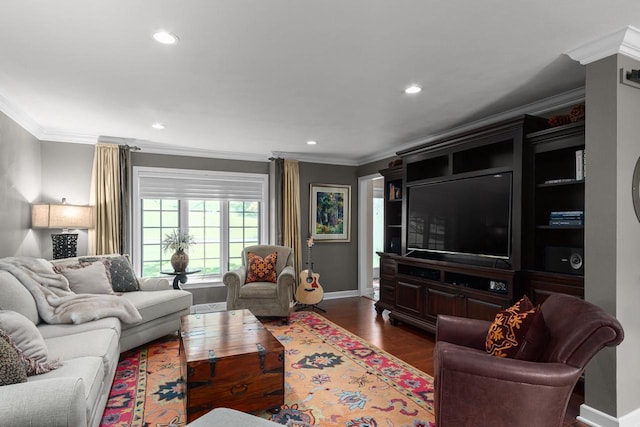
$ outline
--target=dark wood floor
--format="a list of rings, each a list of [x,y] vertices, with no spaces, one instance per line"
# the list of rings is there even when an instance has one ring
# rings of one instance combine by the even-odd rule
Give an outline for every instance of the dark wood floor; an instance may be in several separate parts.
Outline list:
[[[320,313],[328,319],[382,349],[428,374],[433,376],[433,359],[434,335],[408,325],[393,326],[389,323],[388,312],[384,312],[382,316],[378,316],[374,308],[374,300],[362,297],[325,300],[319,306],[325,309],[328,313]],[[574,392],[570,401],[563,427],[589,427],[575,419],[579,412],[579,406],[585,401],[579,385]]]

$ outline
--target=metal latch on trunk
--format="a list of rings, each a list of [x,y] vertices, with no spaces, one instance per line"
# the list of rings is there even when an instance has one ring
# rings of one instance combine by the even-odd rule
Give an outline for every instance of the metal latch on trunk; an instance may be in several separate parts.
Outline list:
[[[258,351],[260,363],[260,369],[264,371],[264,367],[266,355],[267,353],[265,348],[259,343],[256,344]]]
[[[210,367],[210,375],[211,377],[215,377],[215,371],[217,360],[216,355],[214,350],[209,350],[208,355],[208,360]]]

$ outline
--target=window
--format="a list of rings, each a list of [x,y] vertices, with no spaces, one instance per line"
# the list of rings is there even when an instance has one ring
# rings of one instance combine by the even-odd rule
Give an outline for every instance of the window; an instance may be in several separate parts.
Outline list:
[[[200,269],[205,276],[216,277],[242,265],[241,254],[243,248],[266,241],[267,231],[267,188],[268,176],[264,174],[231,173],[140,167],[134,167],[134,230],[133,234],[134,262],[137,271],[142,277],[158,276],[163,271],[171,271],[170,259],[172,254],[163,251],[162,241],[165,235],[178,228],[188,230],[197,243],[188,249],[189,269]]]

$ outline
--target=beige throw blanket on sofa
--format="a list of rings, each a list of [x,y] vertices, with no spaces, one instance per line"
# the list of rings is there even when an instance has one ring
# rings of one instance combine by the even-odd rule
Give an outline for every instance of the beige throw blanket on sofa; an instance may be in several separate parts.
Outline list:
[[[106,317],[117,317],[125,324],[134,324],[142,321],[142,317],[136,308],[130,301],[116,295],[77,294],[70,290],[68,280],[62,275],[54,272],[51,264],[43,259],[23,257],[9,257],[0,259],[0,270],[5,270],[14,276],[31,294],[36,302],[39,315],[45,322],[53,324],[64,323],[73,323],[78,324]]]

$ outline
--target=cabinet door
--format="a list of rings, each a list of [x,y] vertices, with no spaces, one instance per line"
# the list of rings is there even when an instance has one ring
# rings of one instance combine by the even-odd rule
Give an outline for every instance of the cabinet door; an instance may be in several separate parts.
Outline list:
[[[469,296],[469,297],[464,298],[466,317],[476,319],[494,321],[495,315],[503,308],[507,306],[504,304],[483,300]]]
[[[441,314],[458,316],[462,316],[460,302],[461,296],[457,293],[441,287],[428,287],[426,290],[426,317],[430,320],[434,322],[437,320],[437,315]]]
[[[380,300],[385,304],[392,306],[395,304],[395,299],[396,261],[382,257],[380,264]]]
[[[397,284],[396,293],[396,308],[400,311],[419,316],[421,316],[423,311],[422,302],[422,286],[418,284],[398,280]]]
[[[584,288],[581,286],[575,286],[562,284],[555,282],[540,280],[531,280],[529,284],[528,295],[531,301],[535,305],[542,304],[552,293],[561,293],[571,295],[580,298],[584,298]]]

